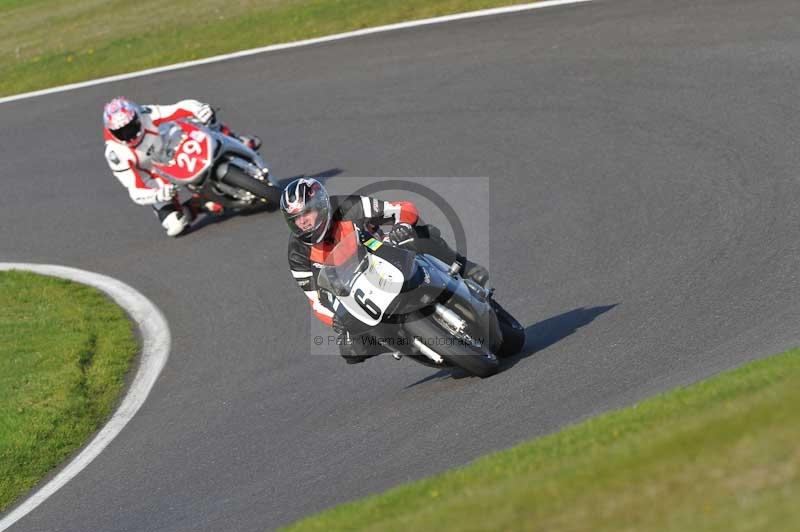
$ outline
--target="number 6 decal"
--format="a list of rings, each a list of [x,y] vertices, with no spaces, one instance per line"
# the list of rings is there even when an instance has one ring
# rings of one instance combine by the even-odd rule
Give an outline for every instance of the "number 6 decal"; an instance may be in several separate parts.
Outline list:
[[[368,315],[374,319],[379,319],[382,313],[381,309],[372,301],[366,298],[366,295],[362,289],[359,288],[354,291],[354,299],[359,305]]]

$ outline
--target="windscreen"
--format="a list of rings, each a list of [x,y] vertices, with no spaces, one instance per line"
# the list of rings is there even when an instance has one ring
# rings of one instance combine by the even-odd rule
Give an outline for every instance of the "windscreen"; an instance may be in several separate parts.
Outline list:
[[[163,165],[168,165],[173,161],[175,154],[186,134],[177,122],[169,122],[159,126],[159,133],[162,143],[161,149],[156,151],[153,157],[154,161]]]
[[[341,238],[325,258],[324,265],[318,278],[318,285],[338,296],[349,294],[349,290],[356,275],[368,266],[369,257],[365,248],[361,243],[358,231],[351,231]]]

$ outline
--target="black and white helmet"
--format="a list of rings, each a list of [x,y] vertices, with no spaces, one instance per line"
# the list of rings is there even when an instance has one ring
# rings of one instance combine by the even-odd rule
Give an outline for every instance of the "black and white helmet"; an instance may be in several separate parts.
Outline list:
[[[281,198],[280,207],[289,228],[293,235],[307,245],[313,245],[322,241],[326,236],[331,220],[331,208],[330,199],[323,185],[314,178],[301,178],[293,181],[286,186]],[[306,215],[312,212],[316,212],[316,217]]]

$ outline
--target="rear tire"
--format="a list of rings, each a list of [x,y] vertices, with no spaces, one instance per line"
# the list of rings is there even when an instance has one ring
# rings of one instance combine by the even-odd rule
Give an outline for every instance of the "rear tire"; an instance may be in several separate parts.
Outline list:
[[[223,183],[246,191],[251,193],[257,197],[267,201],[271,206],[275,206],[279,205],[281,192],[275,187],[267,183],[258,180],[246,174],[233,165],[229,165],[224,177],[221,179]]]
[[[430,318],[428,317],[404,323],[404,328],[411,336],[422,339],[438,354],[443,358],[448,365],[458,367],[480,378],[485,378],[497,373],[499,366],[497,358],[493,356],[489,357],[479,349],[460,341],[442,328]],[[429,345],[431,341],[436,345]],[[433,339],[442,339],[437,342]]]

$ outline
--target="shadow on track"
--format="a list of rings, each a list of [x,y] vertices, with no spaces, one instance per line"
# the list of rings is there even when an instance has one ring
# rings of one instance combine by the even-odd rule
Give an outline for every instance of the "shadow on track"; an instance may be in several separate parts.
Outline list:
[[[278,210],[278,205],[271,205],[241,212],[236,212],[224,213],[220,215],[201,214],[180,237],[185,237],[194,233],[209,225],[220,223],[239,216],[250,216],[266,212],[270,213]],[[343,169],[333,168],[314,174],[304,174],[282,179],[276,181],[278,188],[283,189],[289,182],[301,177],[312,177],[324,183],[330,178],[343,173]]]
[[[560,341],[576,332],[580,328],[586,326],[599,316],[609,311],[619,304],[614,304],[587,308],[580,307],[547,319],[526,327],[526,340],[522,352],[501,361],[501,372],[512,367],[522,360]]]
[[[619,305],[613,304],[587,308],[580,307],[547,319],[526,327],[526,340],[521,353],[501,360],[500,365],[500,372],[506,371],[521,361],[537,352],[545,349],[573,334],[580,328],[586,326],[599,316]],[[470,376],[459,369],[444,369],[404,387],[408,389],[423,383],[447,377],[458,379]]]

